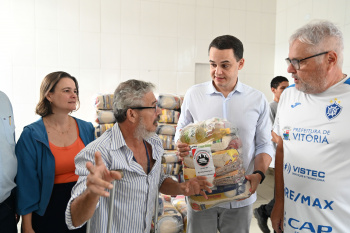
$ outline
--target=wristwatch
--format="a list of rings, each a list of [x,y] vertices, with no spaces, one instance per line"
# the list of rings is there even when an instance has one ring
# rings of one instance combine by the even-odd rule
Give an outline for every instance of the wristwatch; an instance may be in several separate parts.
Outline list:
[[[262,178],[260,182],[260,184],[264,181],[265,177],[264,173],[263,172],[259,170],[255,170],[252,174],[256,174],[256,173],[260,174]]]

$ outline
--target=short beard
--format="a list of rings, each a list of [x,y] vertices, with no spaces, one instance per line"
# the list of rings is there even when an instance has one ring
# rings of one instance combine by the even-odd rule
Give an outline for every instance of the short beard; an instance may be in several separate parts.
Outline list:
[[[296,87],[297,89],[298,90],[303,92],[307,94],[316,94],[324,92],[327,88],[327,83],[326,74],[319,65],[316,69],[312,78],[312,83],[307,83],[302,80],[296,75],[295,75],[301,82],[303,84],[298,87]]]
[[[141,116],[137,127],[134,133],[134,137],[138,140],[146,140],[150,138],[155,135],[155,132],[148,131],[146,128],[142,117]]]

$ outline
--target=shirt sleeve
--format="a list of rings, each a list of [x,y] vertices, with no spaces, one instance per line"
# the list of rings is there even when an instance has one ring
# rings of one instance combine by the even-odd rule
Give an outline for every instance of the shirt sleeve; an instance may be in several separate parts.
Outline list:
[[[272,139],[271,132],[272,124],[271,126],[270,113],[270,108],[268,103],[267,102],[266,98],[263,98],[261,104],[261,111],[260,116],[257,123],[255,140],[256,146],[255,156],[262,153],[266,153],[270,155],[273,159],[274,153],[274,151],[271,139]]]
[[[193,119],[192,115],[190,111],[190,99],[191,101],[190,95],[190,91],[188,91],[185,96],[184,99],[183,103],[181,107],[181,112],[178,123],[177,124],[175,136],[174,140],[176,144],[180,137],[180,130],[184,128],[186,126],[191,123],[193,123]]]
[[[272,104],[270,104],[270,119],[272,126],[274,124],[275,116],[274,108]]]
[[[280,131],[280,127],[279,118],[280,112],[279,110],[283,104],[284,100],[285,92],[284,90],[282,94],[281,94],[279,102],[277,107],[275,120],[273,126],[273,131],[279,136],[281,136]]]
[[[15,148],[15,152],[17,157],[18,165],[18,170],[16,178],[16,182],[17,186],[16,190],[17,198],[17,213],[20,215],[25,215],[29,213],[33,212],[39,209],[39,205],[41,193],[41,187],[40,182],[38,178],[37,163],[35,142],[32,136],[31,130],[28,128],[24,128]]]
[[[169,178],[171,176],[166,174],[165,175],[163,167],[161,164],[161,170],[160,168],[161,172],[160,170],[160,176],[158,188],[160,188],[165,179]]]

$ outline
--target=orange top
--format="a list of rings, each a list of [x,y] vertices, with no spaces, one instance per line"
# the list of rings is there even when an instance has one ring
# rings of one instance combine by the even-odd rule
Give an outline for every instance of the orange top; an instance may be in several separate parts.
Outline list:
[[[75,182],[77,181],[79,176],[75,174],[75,166],[74,159],[75,157],[85,146],[79,135],[79,129],[77,124],[76,122],[77,136],[78,136],[75,142],[72,144],[66,147],[60,147],[56,146],[50,142],[49,141],[50,148],[52,153],[55,158],[55,177],[54,184],[64,183]]]

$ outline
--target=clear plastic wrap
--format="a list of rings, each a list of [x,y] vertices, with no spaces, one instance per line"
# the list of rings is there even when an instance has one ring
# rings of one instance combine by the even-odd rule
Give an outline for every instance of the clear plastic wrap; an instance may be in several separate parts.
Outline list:
[[[176,150],[168,150],[164,152],[162,158],[161,163],[176,163],[180,161],[179,155],[178,157],[176,154]]]
[[[243,158],[242,143],[238,134],[238,129],[226,120],[218,118],[208,120],[189,125],[180,132],[180,141],[190,144],[190,156],[185,157],[183,163],[184,179],[187,180],[199,175],[204,174],[213,185],[211,193],[206,192],[208,200],[200,195],[194,195],[189,197],[189,203],[194,211],[199,211],[211,208],[223,203],[239,199],[247,198],[252,194],[249,192],[250,186],[250,182],[245,179],[245,170],[243,164]],[[197,148],[206,149],[206,151],[202,152],[198,155]],[[210,167],[210,160],[214,167],[214,174]],[[203,172],[205,170],[210,172]],[[205,168],[200,167],[201,165]]]
[[[113,101],[114,95],[112,94],[100,94],[95,97],[95,102],[94,104],[96,109],[101,110],[111,110],[113,107]]]
[[[100,124],[96,126],[95,127],[95,137],[97,138],[101,136],[105,131],[113,127],[114,125],[114,123],[109,123],[111,124]]]
[[[175,207],[171,202],[171,197],[167,195],[160,195],[162,196],[163,204],[163,214],[158,217],[158,232],[161,233],[179,233],[183,232],[184,226],[182,215]],[[154,233],[154,228],[153,231]]]
[[[207,141],[214,141],[223,138],[223,136],[228,135],[232,132],[233,128],[232,129],[229,121],[223,120],[219,118],[212,118],[212,119],[195,123],[190,124],[183,128],[180,132],[180,141],[189,145],[203,143]]]

